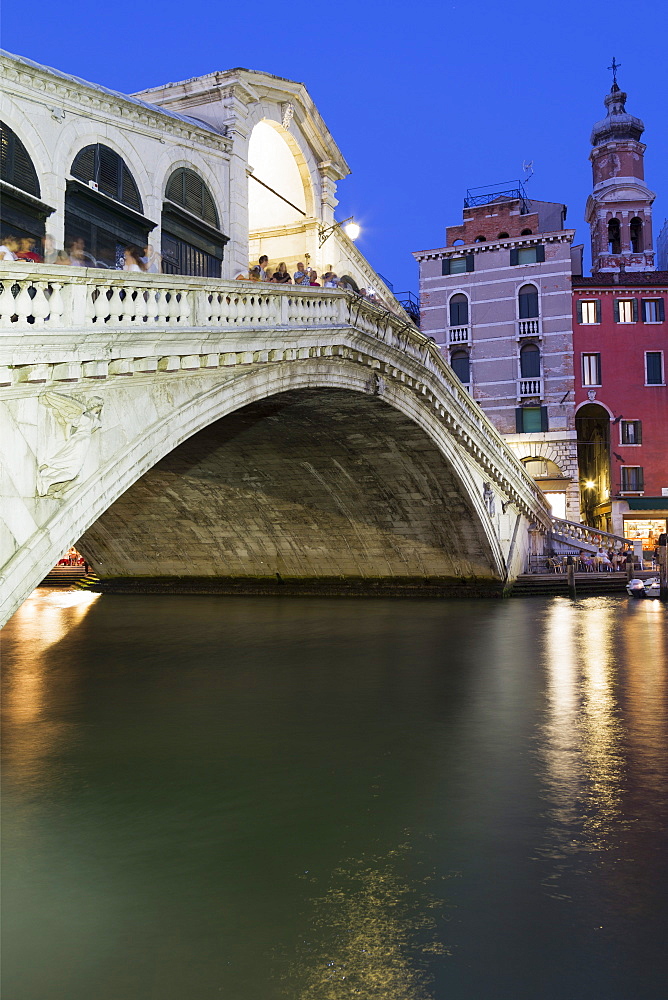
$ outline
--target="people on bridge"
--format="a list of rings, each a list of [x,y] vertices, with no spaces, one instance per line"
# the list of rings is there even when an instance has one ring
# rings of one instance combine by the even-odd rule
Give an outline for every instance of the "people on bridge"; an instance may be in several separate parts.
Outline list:
[[[298,262],[296,272],[294,272],[294,283],[300,285],[310,285],[310,275],[303,262]]]
[[[281,262],[278,266],[278,268],[273,274],[272,282],[279,284],[290,284],[292,281],[285,262]]]

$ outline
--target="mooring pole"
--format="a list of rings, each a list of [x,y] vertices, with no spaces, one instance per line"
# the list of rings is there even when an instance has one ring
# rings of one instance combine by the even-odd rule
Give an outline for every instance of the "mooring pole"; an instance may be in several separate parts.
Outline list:
[[[567,558],[567,575],[569,596],[574,600],[577,596],[576,592],[575,569],[575,565],[573,557],[570,554]]]
[[[634,559],[632,554],[627,551],[626,560],[626,570],[627,582],[634,578]]]
[[[666,533],[662,533],[659,537],[658,548],[659,569],[660,581],[660,599],[664,601],[668,601],[668,547],[667,543],[668,537]]]

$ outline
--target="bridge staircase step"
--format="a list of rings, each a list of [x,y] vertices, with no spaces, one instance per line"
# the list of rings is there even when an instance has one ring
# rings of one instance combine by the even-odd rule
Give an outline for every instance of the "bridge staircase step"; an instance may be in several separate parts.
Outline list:
[[[74,585],[75,588],[81,590],[87,590],[97,585],[100,581],[98,576],[94,572],[90,571],[81,577]]]
[[[511,597],[526,596],[568,596],[568,582],[566,573],[554,573],[550,574],[525,574],[518,576],[510,592]],[[627,580],[626,573],[576,573],[576,593],[580,597],[608,594],[625,593]]]
[[[55,566],[40,583],[39,586],[58,587],[69,587],[76,586],[78,581],[85,577],[86,573],[84,566]]]

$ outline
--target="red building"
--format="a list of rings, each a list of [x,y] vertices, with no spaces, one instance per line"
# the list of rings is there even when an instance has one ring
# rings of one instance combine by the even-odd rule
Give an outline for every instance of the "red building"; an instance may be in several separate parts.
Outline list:
[[[666,386],[666,364],[668,360],[668,272],[655,272],[651,237],[651,206],[655,196],[644,184],[642,122],[625,111],[626,96],[615,83],[605,100],[608,116],[593,127],[592,138],[593,192],[586,205],[592,243],[592,277],[572,276],[576,422],[582,520],[594,526],[643,541],[643,548],[653,550],[659,532],[665,532],[668,513],[668,390]]]

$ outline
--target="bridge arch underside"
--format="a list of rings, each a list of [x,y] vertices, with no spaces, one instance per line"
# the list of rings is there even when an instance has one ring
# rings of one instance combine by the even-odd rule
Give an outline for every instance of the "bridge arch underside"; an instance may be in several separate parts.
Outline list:
[[[342,389],[317,388],[286,391],[246,406],[214,422],[177,447],[130,487],[86,532],[77,544],[108,590],[231,592],[414,592],[493,592],[502,588],[488,538],[457,473],[425,432],[404,414],[377,397]]]

